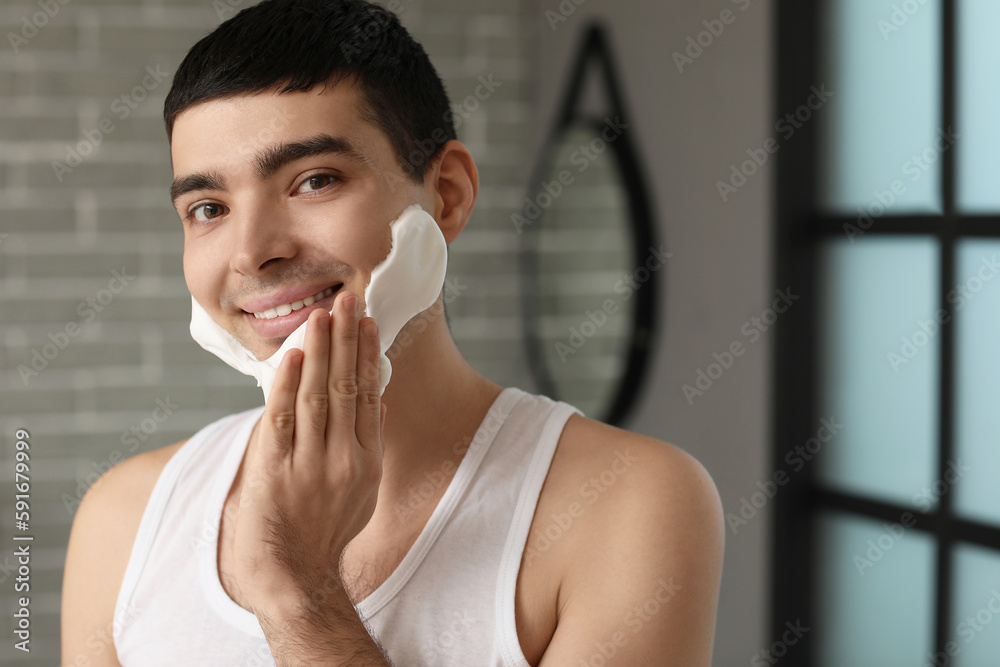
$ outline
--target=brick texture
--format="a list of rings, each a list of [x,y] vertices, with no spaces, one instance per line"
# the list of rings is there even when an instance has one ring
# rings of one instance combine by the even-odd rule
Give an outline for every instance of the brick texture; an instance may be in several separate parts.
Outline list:
[[[161,116],[170,76],[152,85],[151,71],[173,73],[190,46],[237,10],[254,3],[242,0],[7,0],[0,4],[0,342],[0,415],[5,479],[14,479],[14,430],[25,427],[31,434],[32,633],[30,655],[14,649],[11,620],[0,624],[0,664],[51,665],[60,662],[59,617],[63,562],[76,504],[99,473],[120,459],[181,440],[216,418],[262,404],[255,381],[236,372],[199,347],[189,336],[190,303],[181,265],[183,233],[166,195],[172,171]],[[456,342],[471,364],[495,382],[533,390],[524,362],[517,275],[517,239],[509,218],[524,195],[526,168],[535,151],[530,144],[535,7],[529,0],[393,0],[402,21],[427,50],[444,79],[453,103],[463,108],[459,134],[475,155],[481,178],[480,198],[469,226],[450,248],[449,278],[468,287],[447,306]],[[0,607],[13,610],[13,488],[3,484],[0,565]],[[484,102],[473,97],[480,78],[491,76],[502,85]],[[163,423],[150,419],[160,400],[179,406]],[[108,287],[117,274],[127,280],[117,294]],[[56,171],[54,161],[77,165]],[[41,370],[24,375],[34,360]]]

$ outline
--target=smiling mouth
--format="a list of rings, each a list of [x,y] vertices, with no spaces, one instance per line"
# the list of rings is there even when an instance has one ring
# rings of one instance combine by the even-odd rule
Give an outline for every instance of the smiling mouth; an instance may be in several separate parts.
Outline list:
[[[314,295],[269,309],[265,311],[257,313],[252,313],[255,318],[259,320],[269,320],[284,316],[301,309],[310,306],[314,303],[328,297],[338,291],[343,285],[342,283],[330,287]]]

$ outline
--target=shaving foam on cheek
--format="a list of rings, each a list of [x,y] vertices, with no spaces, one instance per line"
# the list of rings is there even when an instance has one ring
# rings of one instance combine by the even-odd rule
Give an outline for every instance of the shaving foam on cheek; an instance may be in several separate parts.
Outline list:
[[[392,244],[389,254],[373,271],[365,292],[366,312],[378,322],[381,354],[379,393],[382,394],[391,376],[391,365],[386,353],[400,330],[411,318],[430,307],[436,300],[443,287],[447,265],[447,244],[435,220],[416,203],[405,208],[400,216],[390,224]],[[302,349],[308,322],[304,322],[289,335],[277,351],[266,360],[259,360],[225,329],[213,320],[192,295],[191,335],[201,346],[244,374],[255,377],[263,391],[266,404],[281,358],[291,349]]]

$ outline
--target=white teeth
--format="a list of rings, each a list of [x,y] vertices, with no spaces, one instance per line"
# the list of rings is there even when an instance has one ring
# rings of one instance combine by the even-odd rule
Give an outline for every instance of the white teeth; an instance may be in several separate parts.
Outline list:
[[[286,304],[275,307],[259,313],[254,313],[255,319],[271,319],[289,314],[304,307],[309,306],[318,301],[331,295],[336,289],[331,287],[315,295]]]

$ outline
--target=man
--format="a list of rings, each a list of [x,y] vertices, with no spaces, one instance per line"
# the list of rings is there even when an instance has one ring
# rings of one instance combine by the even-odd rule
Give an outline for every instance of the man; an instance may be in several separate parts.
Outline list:
[[[478,189],[478,173],[468,149],[456,139],[443,86],[425,54],[389,12],[359,0],[270,0],[244,10],[194,46],[177,72],[164,108],[174,175],[171,196],[185,231],[184,272],[190,292],[212,317],[260,360],[271,356],[295,327],[307,321],[305,344],[284,356],[266,406],[218,420],[188,440],[124,460],[92,487],[77,510],[68,550],[63,593],[62,663],[72,665],[557,665],[710,666],[723,551],[722,509],[717,490],[701,464],[673,445],[587,419],[572,406],[491,382],[474,371],[458,352],[442,314],[443,298],[408,322],[393,344],[391,381],[378,399],[378,344],[366,335],[365,287],[391,247],[390,222],[412,203],[431,214],[448,244],[457,238],[471,216]]]

